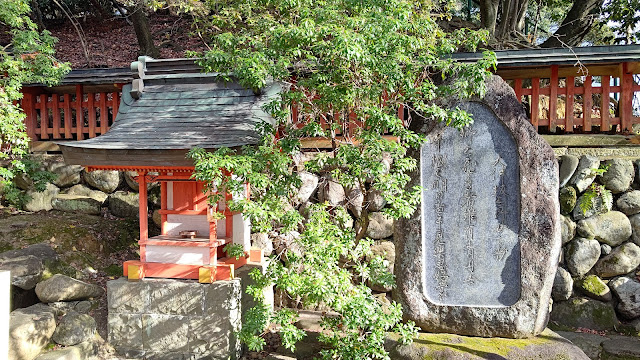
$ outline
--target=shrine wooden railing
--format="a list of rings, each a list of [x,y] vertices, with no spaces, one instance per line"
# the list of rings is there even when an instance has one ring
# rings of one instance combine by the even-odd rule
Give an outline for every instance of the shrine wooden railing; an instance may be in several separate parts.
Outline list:
[[[26,89],[21,104],[26,115],[25,119],[27,132],[33,141],[45,141],[61,139],[70,140],[81,140],[95,137],[104,133],[110,128],[117,114],[121,96],[120,89],[110,92],[94,92],[84,93],[82,85],[76,85],[76,93],[47,93],[33,89]]]
[[[576,67],[561,67],[554,65],[550,67],[550,76],[544,77],[531,70],[529,76],[523,78],[522,71],[513,74],[506,71],[498,71],[499,75],[508,80],[514,89],[518,100],[527,106],[531,122],[539,133],[630,133],[634,124],[640,124],[640,118],[634,114],[634,104],[640,92],[640,85],[634,79],[634,74],[628,67],[628,63],[623,63],[618,66],[594,67],[592,72],[585,68],[586,74],[575,76],[581,70]],[[531,104],[539,104],[532,108]]]

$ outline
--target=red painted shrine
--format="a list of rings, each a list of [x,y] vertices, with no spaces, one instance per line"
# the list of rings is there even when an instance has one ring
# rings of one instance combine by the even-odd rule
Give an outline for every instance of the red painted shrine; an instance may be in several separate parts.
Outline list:
[[[81,141],[58,143],[66,163],[84,165],[88,171],[105,170],[136,171],[139,185],[140,260],[124,262],[124,275],[133,280],[148,277],[195,279],[205,283],[233,278],[234,270],[250,261],[261,263],[263,255],[260,250],[250,250],[250,224],[242,214],[230,211],[225,202],[240,199],[249,197],[249,186],[241,193],[224,193],[222,201],[213,205],[209,204],[206,184],[192,179],[194,165],[186,156],[189,150],[196,147],[212,150],[224,146],[232,148],[256,143],[259,138],[255,130],[256,122],[273,121],[262,109],[263,104],[279,92],[279,85],[273,84],[257,93],[232,82],[219,82],[214,75],[187,71],[193,69],[193,61],[161,61],[172,66],[169,74],[155,67],[160,62],[144,57],[132,64],[135,80],[123,87],[122,98],[116,118],[109,131],[100,136]],[[148,225],[147,184],[160,183],[161,193],[161,235],[148,237]],[[228,257],[223,249],[226,244],[240,245],[246,254],[240,258]]]

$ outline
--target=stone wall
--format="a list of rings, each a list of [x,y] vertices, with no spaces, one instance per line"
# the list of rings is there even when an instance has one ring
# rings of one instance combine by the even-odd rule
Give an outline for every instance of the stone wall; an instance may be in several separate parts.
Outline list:
[[[551,319],[555,325],[600,330],[628,329],[637,333],[640,320],[640,286],[638,268],[640,264],[640,192],[639,160],[617,159],[602,161],[592,155],[584,155],[579,158],[572,155],[565,155],[560,158],[560,202],[562,217],[562,233],[563,251],[552,294],[554,303]],[[598,174],[598,168],[607,169],[603,174]],[[607,200],[608,194],[603,188],[613,195]]]
[[[640,284],[638,280],[640,260],[640,191],[639,160],[619,159],[602,161],[602,165],[608,165],[608,171],[602,175],[596,175],[601,162],[597,157],[565,155],[559,158],[560,168],[560,194],[563,249],[553,291],[554,305],[550,320],[559,328],[586,328],[598,330],[620,330],[622,325],[633,331],[633,326],[640,328]],[[344,188],[325,174],[316,174],[303,171],[299,173],[302,180],[302,186],[295,199],[298,209],[303,215],[306,208],[312,203],[323,201],[336,205],[345,205],[354,220],[346,226],[357,226],[362,209],[366,206],[370,213],[370,222],[368,236],[375,240],[373,253],[384,257],[388,261],[389,270],[393,271],[395,260],[395,244],[393,236],[394,221],[380,211],[387,205],[382,197],[374,193],[365,199],[359,192]],[[267,234],[252,234],[253,245],[264,249],[267,255],[281,251],[283,247],[289,246],[299,234],[295,232],[284,234],[274,232]],[[599,184],[612,192],[613,202],[610,210],[596,199],[596,206],[583,213],[579,204],[592,183]],[[276,305],[303,308],[301,299],[295,299],[276,293]],[[391,299],[391,288],[371,286],[378,299],[385,302]],[[314,155],[310,153],[303,156],[308,158]],[[321,305],[317,310],[324,310]]]
[[[33,181],[24,174],[15,178],[15,185],[24,192],[29,200],[23,205],[24,210],[33,212],[55,210],[71,212],[77,212],[94,215],[101,215],[108,214],[118,217],[138,217],[138,184],[133,178],[138,173],[100,170],[88,172],[80,165],[65,165],[62,157],[58,155],[40,155],[35,158],[42,164],[42,168],[51,172],[55,175],[55,180],[51,183],[47,183],[45,191],[39,192],[34,190]],[[160,188],[156,182],[149,185],[149,209],[153,211],[160,208]]]

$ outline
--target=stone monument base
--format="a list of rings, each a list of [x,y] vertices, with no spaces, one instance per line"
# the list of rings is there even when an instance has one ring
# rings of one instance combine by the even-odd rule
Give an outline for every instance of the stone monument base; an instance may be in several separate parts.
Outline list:
[[[539,336],[527,339],[484,338],[445,334],[420,333],[411,345],[400,345],[394,337],[389,337],[385,345],[390,351],[390,358],[400,360],[444,359],[467,360],[494,359],[505,359],[570,360],[589,360],[588,356],[579,348],[563,337],[546,328]]]
[[[247,274],[258,265],[247,265],[237,270],[235,279],[227,281],[218,281],[211,284],[202,284],[192,280],[156,279],[145,279],[135,282],[122,278],[107,282],[108,310],[108,341],[121,356],[137,358],[158,359],[239,359],[242,347],[234,332],[240,330],[243,313],[253,306],[252,298],[243,292],[251,280]],[[265,297],[273,303],[273,291],[269,288],[269,293]]]

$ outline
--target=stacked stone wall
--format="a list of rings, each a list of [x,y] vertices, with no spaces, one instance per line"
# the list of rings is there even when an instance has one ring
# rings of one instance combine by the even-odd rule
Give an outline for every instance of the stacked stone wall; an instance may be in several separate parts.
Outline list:
[[[638,280],[640,260],[640,191],[639,160],[617,159],[602,161],[591,155],[574,156],[566,155],[559,158],[560,172],[560,189],[559,196],[562,216],[561,221],[563,249],[552,293],[554,302],[551,318],[552,324],[560,327],[585,328],[599,331],[628,330],[637,333],[640,329],[640,284]]]
[[[35,158],[42,166],[42,170],[46,170],[54,174],[55,178],[51,183],[47,183],[44,191],[40,192],[35,191],[33,180],[24,175],[16,176],[15,185],[25,193],[27,201],[23,204],[23,210],[33,212],[54,210],[83,213],[93,215],[113,216],[121,218],[135,218],[139,216],[138,196],[139,187],[134,178],[138,174],[134,172],[102,170],[88,172],[80,165],[66,165],[62,157],[58,155],[40,155]],[[157,226],[159,226],[160,190],[158,183],[152,183],[148,185],[149,199],[148,207]]]

